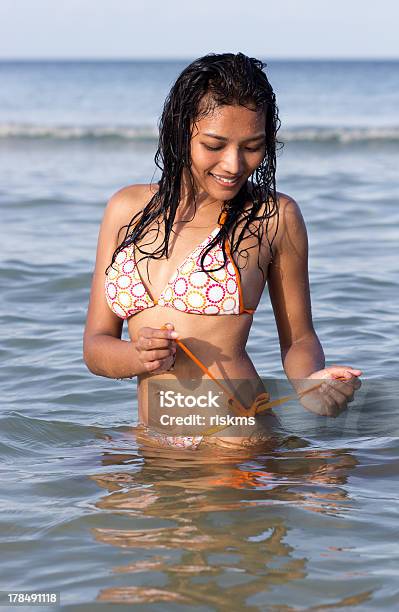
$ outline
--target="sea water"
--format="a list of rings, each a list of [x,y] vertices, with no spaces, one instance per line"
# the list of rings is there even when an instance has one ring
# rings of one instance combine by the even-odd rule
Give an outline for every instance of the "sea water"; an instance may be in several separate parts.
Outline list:
[[[309,233],[309,267],[314,325],[325,351],[327,364],[344,363],[363,370],[363,385],[347,412],[336,419],[317,417],[296,406],[279,409],[286,434],[280,445],[255,455],[239,456],[226,450],[211,461],[190,451],[166,452],[140,446],[131,427],[137,420],[136,383],[92,376],[82,361],[82,341],[99,225],[107,199],[122,186],[156,180],[153,158],[156,148],[157,123],[167,91],[187,62],[0,62],[1,352],[0,476],[1,480],[1,591],[60,591],[62,608],[70,610],[114,609],[114,603],[139,604],[155,610],[196,609],[300,610],[328,606],[349,610],[394,610],[399,606],[398,493],[398,258],[399,64],[395,62],[269,61],[266,69],[276,93],[282,125],[278,136],[285,145],[278,154],[278,189],[297,199]],[[284,380],[273,313],[266,289],[248,341],[248,351],[260,375]]]

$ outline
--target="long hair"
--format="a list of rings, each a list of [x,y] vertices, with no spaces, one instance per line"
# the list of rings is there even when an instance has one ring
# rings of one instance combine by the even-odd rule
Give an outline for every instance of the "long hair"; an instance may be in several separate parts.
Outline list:
[[[280,124],[275,95],[263,69],[266,65],[261,61],[242,54],[209,54],[196,60],[186,67],[177,79],[166,99],[159,125],[159,141],[154,160],[161,173],[158,190],[141,211],[134,215],[127,227],[125,238],[113,254],[111,266],[121,249],[139,241],[147,232],[153,221],[164,224],[164,240],[157,250],[146,252],[142,245],[137,247],[146,259],[160,259],[169,255],[169,239],[182,191],[184,168],[188,173],[190,189],[195,211],[195,188],[191,168],[190,144],[194,122],[222,105],[238,105],[265,112],[265,157],[249,179],[250,189],[247,181],[233,198],[223,203],[223,209],[226,214],[225,221],[219,232],[208,245],[201,258],[201,268],[209,274],[210,269],[205,270],[203,263],[208,252],[221,240],[223,249],[224,263],[211,271],[220,270],[226,263],[225,241],[231,229],[232,235],[230,247],[231,253],[237,251],[247,229],[253,235],[257,234],[260,246],[265,228],[270,252],[273,259],[272,244],[278,228],[278,202],[276,192],[276,152],[277,134]],[[277,219],[276,229],[271,241],[268,234],[269,219],[276,215]],[[244,225],[236,237],[238,222],[245,220]],[[252,231],[253,221],[259,221],[257,233]],[[247,202],[252,202],[252,207],[246,207]],[[258,253],[258,267],[263,271],[259,264],[259,248]]]

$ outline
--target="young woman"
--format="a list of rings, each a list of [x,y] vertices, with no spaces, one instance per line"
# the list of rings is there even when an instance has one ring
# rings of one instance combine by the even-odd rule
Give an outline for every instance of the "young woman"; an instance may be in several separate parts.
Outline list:
[[[299,207],[293,198],[277,191],[275,182],[277,133],[279,122],[275,97],[261,61],[240,54],[210,54],[193,62],[178,77],[165,103],[160,125],[159,147],[154,160],[163,173],[158,184],[128,186],[117,192],[108,202],[101,226],[84,338],[84,359],[89,370],[95,374],[115,378],[138,377],[139,421],[148,423],[148,381],[174,381],[213,379],[227,383],[236,380],[261,381],[245,349],[255,311],[267,281],[279,336],[283,366],[287,376],[297,390],[303,390],[307,382],[324,380],[323,385],[301,396],[302,405],[319,413],[335,416],[347,407],[360,383],[360,370],[345,365],[325,367],[324,354],[312,322],[307,263],[307,234]],[[164,436],[163,442],[169,445],[198,447],[205,442],[203,436]],[[258,395],[251,389],[239,408],[250,406]],[[206,438],[215,442],[234,441],[218,432]],[[130,341],[121,340],[123,319],[127,319]],[[262,422],[263,432],[273,425],[273,413]]]

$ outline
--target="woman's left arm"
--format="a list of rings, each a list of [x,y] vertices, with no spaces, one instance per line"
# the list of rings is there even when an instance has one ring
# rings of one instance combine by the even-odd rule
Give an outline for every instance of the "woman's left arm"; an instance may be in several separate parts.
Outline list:
[[[280,210],[279,230],[276,237],[275,257],[269,267],[268,286],[279,337],[282,362],[286,375],[296,390],[301,391],[304,386],[304,379],[334,379],[335,389],[329,389],[329,394],[334,397],[339,410],[346,408],[346,401],[352,399],[354,390],[361,384],[348,384],[360,375],[361,371],[348,366],[331,366],[325,369],[325,359],[323,349],[313,326],[308,271],[308,243],[306,227],[298,204],[291,197],[280,194]],[[344,384],[336,379],[346,379]]]

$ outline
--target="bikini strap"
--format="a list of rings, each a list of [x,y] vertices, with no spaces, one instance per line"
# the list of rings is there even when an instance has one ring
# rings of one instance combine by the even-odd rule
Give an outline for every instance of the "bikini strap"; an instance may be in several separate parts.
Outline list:
[[[227,211],[225,210],[223,210],[220,215],[219,226],[223,226],[226,220],[227,216]]]
[[[229,241],[227,237],[225,239],[225,246],[226,252],[234,268],[237,280],[239,295],[239,314],[247,313],[248,314],[253,315],[256,309],[252,309],[246,308],[243,304],[243,295],[241,283],[241,277],[240,273],[231,253]],[[225,223],[227,216],[227,212],[228,211],[224,210],[221,212],[219,224],[221,226]]]
[[[245,308],[243,307],[240,312],[240,314],[245,313],[253,315],[255,313],[255,309],[251,309]]]

